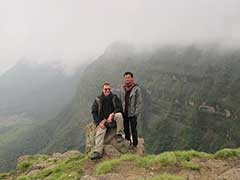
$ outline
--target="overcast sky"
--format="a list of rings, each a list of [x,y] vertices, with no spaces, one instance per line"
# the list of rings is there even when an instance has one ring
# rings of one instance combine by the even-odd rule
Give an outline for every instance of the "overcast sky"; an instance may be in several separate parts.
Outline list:
[[[66,64],[73,65],[78,64],[83,60],[100,55],[109,44],[115,41],[120,41],[138,44],[171,43],[188,43],[200,41],[220,41],[225,43],[234,44],[240,42],[240,0],[150,0],[46,0],[0,0],[0,72],[15,63],[19,60],[25,58],[44,61],[49,60],[62,60]]]

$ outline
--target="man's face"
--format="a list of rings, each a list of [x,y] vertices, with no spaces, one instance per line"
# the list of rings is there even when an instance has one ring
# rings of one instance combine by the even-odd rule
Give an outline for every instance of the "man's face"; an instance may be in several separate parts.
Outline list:
[[[111,91],[111,87],[108,85],[104,85],[102,89],[102,91],[104,95],[104,96],[108,96],[109,95]]]
[[[133,81],[133,76],[132,78],[130,74],[128,74],[124,76],[124,83],[128,84],[129,83]]]

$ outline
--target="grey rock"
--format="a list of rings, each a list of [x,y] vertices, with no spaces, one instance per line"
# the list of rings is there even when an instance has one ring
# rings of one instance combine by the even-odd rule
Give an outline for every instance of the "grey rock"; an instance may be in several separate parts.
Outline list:
[[[118,141],[117,143],[116,128],[110,128],[112,129],[108,129],[104,139],[104,146],[105,144],[104,153],[106,154],[103,154],[111,157],[112,156],[120,156],[121,154],[128,153],[129,146],[130,144],[128,143],[130,142],[125,139],[119,143]],[[86,153],[90,152],[94,147],[95,143],[96,126],[92,123],[91,123],[86,126]],[[137,149],[136,154],[140,155],[144,155],[144,140],[143,138],[139,138],[139,143]]]
[[[117,157],[121,156],[121,153],[112,145],[105,145],[104,148],[104,155],[110,157]]]
[[[43,169],[49,166],[49,163],[45,161],[40,163],[34,164],[33,163],[32,169],[34,170],[39,169]]]
[[[95,144],[95,137],[96,131],[96,127],[94,123],[91,123],[87,125],[85,129],[86,131],[86,141],[85,148],[85,152],[88,153],[91,151]]]
[[[79,151],[75,150],[70,150],[72,151],[68,151],[63,154],[62,153],[61,159],[66,160],[64,159],[76,158],[80,156],[81,154]]]

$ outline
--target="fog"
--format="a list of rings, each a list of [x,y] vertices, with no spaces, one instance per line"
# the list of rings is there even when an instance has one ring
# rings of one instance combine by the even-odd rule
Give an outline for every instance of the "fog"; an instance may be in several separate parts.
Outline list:
[[[239,21],[240,15],[240,0],[174,0],[165,1],[161,0],[123,0],[119,1],[113,0],[34,0],[0,0],[0,73],[8,68],[21,59],[25,58],[31,61],[40,61],[44,62],[53,61],[61,61],[67,66],[74,67],[89,59],[93,59],[102,53],[107,46],[114,41],[118,41],[142,45],[178,43],[182,44],[200,42],[209,42],[214,41],[233,46],[238,46],[240,41],[240,25]]]

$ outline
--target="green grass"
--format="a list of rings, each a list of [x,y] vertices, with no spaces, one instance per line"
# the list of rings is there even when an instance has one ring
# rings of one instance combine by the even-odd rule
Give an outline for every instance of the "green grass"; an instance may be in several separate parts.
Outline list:
[[[59,178],[58,176],[57,180],[78,180],[80,178],[80,174],[76,172],[70,172],[72,173],[62,174]],[[52,176],[52,180],[55,180],[57,178],[53,177]]]
[[[105,174],[111,172],[114,167],[120,164],[121,160],[119,159],[112,159],[114,160],[105,161],[97,165],[96,170],[96,174],[98,175]]]
[[[185,178],[181,176],[172,175],[168,174],[164,174],[160,175],[144,179],[145,178],[140,178],[136,180],[185,180]]]
[[[130,154],[126,154],[122,155],[119,159],[115,159],[107,161],[105,161],[101,163],[96,166],[96,174],[99,175],[108,173],[112,171],[114,167],[115,167],[121,163],[121,162],[126,161],[132,161],[137,162],[142,159],[142,158],[136,155]]]
[[[161,166],[175,165],[177,161],[177,159],[174,153],[172,152],[166,152],[162,153],[158,155],[148,155],[144,157],[138,157],[136,160],[138,166],[145,168],[149,168],[155,165],[163,165]]]
[[[235,157],[240,157],[240,148],[234,149],[227,148],[220,150],[215,153],[214,156],[216,158],[225,158],[223,159]]]
[[[189,151],[175,151],[174,153],[176,156],[178,160],[185,161],[190,161],[191,159],[196,157],[197,158],[204,158],[209,159],[213,158],[213,155],[211,154],[206,153],[202,152],[194,151],[195,150],[191,150]]]
[[[71,180],[76,180],[80,178],[83,172],[82,167],[82,166],[85,161],[86,160],[84,156],[80,155],[79,158],[69,159],[65,161],[61,161],[55,164],[57,166],[52,169],[43,170],[36,174],[36,175],[28,177],[32,180],[43,179],[47,177],[48,179],[49,180],[57,180],[55,179],[62,180],[68,179]]]
[[[223,158],[240,157],[240,148],[236,149],[224,149],[219,151],[214,154],[209,154],[192,150],[188,151],[184,151],[166,152],[156,155],[147,155],[142,157],[137,155],[131,154],[124,154],[119,158],[106,161],[97,164],[96,169],[96,175],[100,175],[112,172],[114,168],[120,165],[125,161],[129,161],[134,162],[136,166],[148,169],[155,166],[174,166],[178,164],[181,168],[193,170],[200,170],[201,166],[198,164],[191,161],[194,158],[203,158],[208,159],[219,158]],[[23,173],[30,169],[33,164],[41,162],[47,162],[50,166],[53,165],[52,169],[43,169],[39,172],[34,175],[28,176],[21,176],[16,180],[34,180],[47,178],[49,180],[63,180],[67,179],[72,180],[76,180],[80,178],[83,174],[83,165],[89,158],[90,153],[85,155],[81,154],[76,157],[63,160],[50,161],[49,156],[45,155],[39,155],[29,156],[24,160],[19,163],[17,167],[17,172]],[[154,177],[149,178],[145,180],[182,180],[184,177],[170,175],[168,174],[164,174]],[[0,174],[0,179],[10,175],[5,173],[6,174]],[[137,180],[142,180],[141,178]]]
[[[139,157],[135,160],[138,166],[141,167],[145,168],[149,168],[156,164],[156,163],[155,159],[156,155],[146,155],[148,156],[140,157]]]
[[[174,152],[165,152],[163,153],[162,153],[156,156],[155,160],[157,164],[160,164],[164,166],[171,165],[175,165],[177,161],[177,160],[176,156]]]
[[[189,161],[182,161],[181,164],[182,167],[186,169],[195,170],[200,170],[200,165],[196,163]]]
[[[49,175],[53,173],[53,171],[49,169],[50,170],[44,170],[40,171],[37,175],[27,177],[32,180],[40,179],[44,179],[44,178],[49,176]]]
[[[18,164],[17,168],[19,172],[24,172],[31,168],[34,163],[41,162],[41,161],[49,163],[49,166],[53,166],[52,167],[51,169],[43,169],[35,174],[33,175],[27,176],[27,175],[18,177],[18,180],[36,180],[48,178],[46,179],[51,180],[76,180],[80,178],[82,176],[83,172],[82,167],[84,163],[89,157],[89,155],[85,155],[80,154],[79,156],[72,158],[71,158],[64,160],[51,161],[49,160],[49,156],[44,155],[40,155],[30,156],[25,160],[24,160]]]
[[[1,179],[5,178],[9,176],[9,173],[0,173],[0,179]]]
[[[190,162],[191,159],[195,157],[202,158],[212,158],[213,156],[209,154],[195,151],[191,150],[192,151],[186,151],[166,152],[162,153],[158,155],[147,155],[143,157],[138,156],[136,155],[128,154],[122,155],[119,159],[115,159],[107,161],[105,161],[97,165],[96,169],[96,173],[97,175],[104,174],[111,172],[112,172],[113,168],[119,165],[124,161],[133,161],[139,167],[145,168],[148,169],[154,166],[160,165],[161,166],[173,166],[180,162],[183,168],[187,168],[193,170],[199,170],[200,166],[196,163]]]
[[[205,158],[209,159],[213,158],[213,155],[201,152],[199,152],[191,150],[192,151],[184,151],[166,152],[162,153],[158,155],[148,155],[142,158],[138,157],[139,158],[136,158],[137,163],[140,167],[149,168],[153,166],[158,164],[164,166],[169,166],[174,165],[178,162],[186,161],[190,161],[191,159],[196,157],[199,158]]]
[[[25,176],[21,176],[16,179],[18,180],[30,180]]]
[[[24,172],[28,170],[33,164],[32,162],[27,162],[26,161],[19,163],[17,166],[17,170],[21,172]]]
[[[132,154],[123,154],[120,158],[121,161],[135,161],[140,157],[138,155]]]
[[[39,162],[47,160],[50,157],[46,155],[37,154],[39,155],[28,156],[27,159],[22,161],[18,163],[17,168],[18,171],[23,172],[27,171],[28,169],[32,167],[33,164]]]
[[[48,159],[50,157],[48,155],[42,154],[35,154],[37,155],[32,155],[27,158],[31,161],[37,162],[40,161],[44,161]]]

